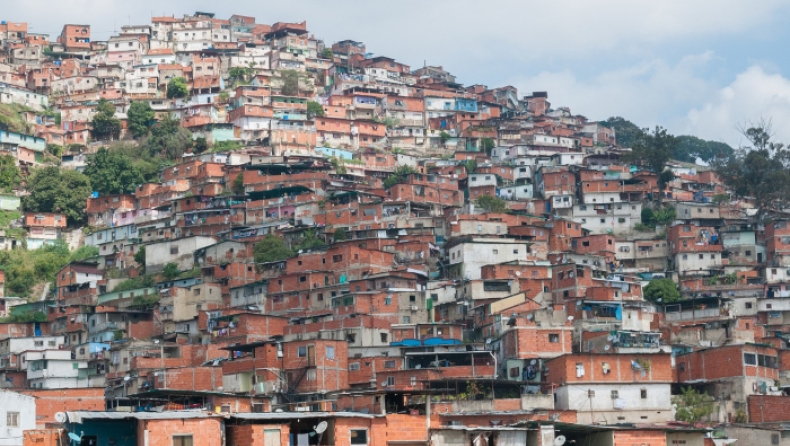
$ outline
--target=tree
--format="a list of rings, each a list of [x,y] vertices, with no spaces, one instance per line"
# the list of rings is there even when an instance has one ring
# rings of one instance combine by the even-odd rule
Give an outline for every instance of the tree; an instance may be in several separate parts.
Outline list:
[[[137,186],[145,182],[144,178],[138,167],[134,165],[133,160],[119,152],[115,152],[102,147],[92,156],[88,160],[84,173],[89,177],[93,190],[105,195],[132,193],[136,190]]]
[[[301,242],[296,247],[297,250],[301,251],[314,249],[319,248],[326,246],[325,240],[319,237],[317,231],[313,228],[305,230]]]
[[[327,59],[334,59],[334,54],[331,48],[324,48],[321,54],[322,58]]]
[[[183,98],[189,95],[189,91],[186,79],[182,77],[175,77],[170,80],[167,85],[167,89],[166,94],[168,99],[177,98]]]
[[[235,178],[232,184],[232,189],[235,195],[243,195],[245,192],[244,177],[243,173],[239,173]]]
[[[330,158],[330,162],[336,174],[341,175],[345,175],[348,173],[345,165],[342,158],[336,157],[334,156]]]
[[[497,213],[504,213],[510,211],[505,200],[501,198],[489,195],[482,195],[475,200],[475,204],[479,207],[486,212]]]
[[[334,230],[333,235],[333,242],[337,242],[349,239],[348,238],[345,228],[338,228]]]
[[[84,220],[86,202],[92,191],[90,180],[86,175],[72,170],[61,170],[53,165],[34,172],[28,181],[27,188],[30,194],[23,198],[22,204],[25,210],[33,212],[57,212],[65,214],[70,224],[75,224]]]
[[[417,172],[411,166],[405,165],[401,165],[396,167],[392,175],[386,178],[383,183],[384,188],[387,189],[397,184],[407,182],[408,176]]]
[[[86,245],[79,248],[75,251],[71,253],[69,260],[70,262],[78,261],[82,261],[99,255],[99,251],[98,247]]]
[[[644,298],[651,302],[662,304],[668,304],[676,302],[680,300],[680,293],[676,283],[670,279],[664,278],[652,279],[644,289]]]
[[[21,179],[20,171],[17,165],[17,160],[12,155],[4,154],[0,156],[0,191],[5,192],[9,192],[14,189],[18,189]]]
[[[155,115],[154,111],[150,106],[148,102],[132,102],[127,112],[127,120],[129,129],[134,137],[137,138],[145,136],[148,134],[149,128],[153,123]]]
[[[311,118],[318,117],[323,117],[325,114],[323,107],[320,103],[312,101],[307,101],[307,112],[308,118],[313,119]]]
[[[110,102],[103,98],[98,101],[96,108],[96,113],[91,122],[93,136],[98,139],[110,139],[119,137],[121,128],[119,120],[115,118],[115,106]]]
[[[481,150],[488,156],[490,156],[493,149],[496,145],[494,139],[487,137],[485,137],[481,139]]]
[[[170,280],[174,279],[179,276],[180,272],[178,264],[174,262],[170,262],[165,265],[162,273],[163,277]]]
[[[312,89],[312,84],[306,74],[298,71],[290,69],[291,70],[284,70],[280,71],[280,87],[282,95],[297,96],[303,89]]]
[[[194,139],[194,152],[198,154],[208,150],[208,143],[206,139],[206,138],[201,136]]]
[[[146,250],[145,246],[141,246],[138,251],[134,254],[134,260],[139,266],[144,267],[145,267],[146,254]]]
[[[439,136],[440,141],[443,146],[452,136],[447,132],[445,131],[442,131]]]
[[[50,143],[49,142],[46,146],[46,150],[54,156],[57,157],[62,157],[62,156],[64,149],[62,146],[56,144]]]
[[[772,125],[770,121],[761,121],[742,131],[751,145],[739,148],[731,157],[719,157],[712,164],[723,182],[738,197],[753,197],[755,206],[758,210],[758,218],[762,218],[767,207],[784,208],[790,200],[790,173],[787,168],[790,158],[790,150],[782,144],[773,141],[772,134]]]
[[[641,210],[641,221],[643,225],[650,226],[654,226],[655,222],[655,216],[653,210],[647,207],[646,207]]]
[[[707,394],[699,392],[689,386],[685,388],[681,388],[681,394],[673,396],[672,399],[676,407],[675,420],[695,424],[714,412],[714,398]]]
[[[630,148],[634,146],[643,136],[643,130],[633,123],[621,117],[611,117],[604,121],[599,122],[599,124],[611,129],[615,130],[617,145],[621,147]]]
[[[640,161],[645,168],[659,175],[658,184],[659,188],[658,199],[660,203],[662,197],[667,183],[674,177],[663,173],[668,162],[677,145],[677,139],[660,126],[657,126],[652,133],[647,129],[642,132],[640,138],[635,141],[631,152],[627,159],[631,161]]]
[[[477,163],[474,159],[470,159],[465,162],[465,167],[468,174],[474,173],[477,167]]]
[[[269,233],[264,239],[256,243],[253,250],[255,263],[265,263],[285,260],[294,256],[294,252],[286,246],[284,240]]]
[[[175,159],[181,157],[186,150],[192,147],[193,144],[192,133],[180,126],[180,121],[172,116],[168,115],[151,128],[151,134],[145,143],[151,157],[160,156],[169,159]]]

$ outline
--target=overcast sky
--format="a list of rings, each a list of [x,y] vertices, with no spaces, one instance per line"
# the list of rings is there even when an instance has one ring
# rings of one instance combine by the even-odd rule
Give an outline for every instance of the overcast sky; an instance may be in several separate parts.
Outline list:
[[[221,19],[236,13],[255,17],[258,23],[307,20],[308,31],[329,44],[347,38],[365,42],[370,53],[389,56],[415,67],[426,64],[443,66],[466,85],[478,83],[494,87],[510,84],[518,88],[520,95],[533,91],[548,91],[552,106],[565,106],[594,120],[620,115],[642,126],[664,125],[673,133],[685,133],[738,145],[742,140],[735,128],[746,122],[770,117],[778,138],[790,142],[790,63],[784,49],[790,35],[790,3],[774,0],[747,2],[741,0],[644,2],[629,0],[502,1],[498,0],[345,1],[307,0],[254,1],[152,0],[30,0],[15,2],[5,0],[1,14],[3,20],[29,22],[31,32],[58,34],[64,23],[89,23],[95,40],[104,40],[123,24],[149,24],[151,15],[181,15],[197,10],[214,12]]]

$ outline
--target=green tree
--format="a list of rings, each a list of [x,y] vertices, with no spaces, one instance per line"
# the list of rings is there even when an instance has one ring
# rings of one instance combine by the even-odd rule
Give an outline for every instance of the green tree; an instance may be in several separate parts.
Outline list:
[[[244,195],[245,192],[244,177],[243,173],[239,173],[235,178],[232,184],[232,189],[234,194],[239,195]]]
[[[444,131],[442,131],[439,136],[440,141],[442,145],[446,144],[447,141],[452,137],[448,132]]]
[[[640,138],[636,140],[632,148],[632,151],[627,158],[630,161],[638,161],[649,170],[659,175],[658,182],[659,189],[658,198],[659,204],[663,195],[666,184],[674,178],[674,175],[664,173],[667,164],[678,143],[676,138],[668,133],[664,128],[658,126],[651,132],[647,129],[644,130]]]
[[[790,173],[786,167],[790,159],[790,150],[782,144],[773,141],[770,121],[763,121],[747,129],[742,132],[751,144],[737,150],[733,156],[716,158],[713,165],[724,184],[740,197],[753,197],[755,206],[758,210],[758,218],[762,218],[767,208],[785,208],[790,200]]]
[[[320,103],[312,101],[307,101],[307,112],[308,118],[312,119],[316,117],[323,117],[325,114],[323,107]]]
[[[290,69],[280,71],[280,90],[283,95],[295,96],[305,89],[312,89],[312,84],[306,74],[295,70]]]
[[[91,122],[93,136],[98,139],[110,139],[119,137],[121,128],[119,120],[115,118],[115,106],[110,102],[103,98],[99,100],[99,101],[96,107],[96,113]]]
[[[177,98],[183,98],[189,95],[189,91],[186,79],[182,77],[174,77],[168,82],[166,94],[168,99]]]
[[[386,178],[383,183],[384,188],[387,189],[397,184],[402,183],[406,183],[409,175],[416,173],[416,171],[411,166],[405,165],[401,165],[396,167],[392,175]]]
[[[54,156],[57,157],[62,157],[62,156],[64,149],[62,146],[56,144],[48,143],[46,146],[46,150]]]
[[[253,250],[255,263],[265,263],[285,260],[294,256],[294,252],[286,246],[284,240],[269,233],[264,239],[256,243]]]
[[[61,170],[53,165],[34,172],[29,179],[27,185],[28,195],[24,197],[22,203],[25,210],[33,212],[57,212],[65,214],[71,224],[81,223],[84,219],[84,212],[87,200],[92,191],[90,180],[86,175],[72,170]]]
[[[333,233],[333,242],[337,242],[349,239],[348,238],[345,228],[336,228]]]
[[[19,187],[21,179],[20,171],[18,167],[16,158],[8,154],[0,155],[0,191],[4,192],[8,192]]]
[[[465,166],[467,173],[471,174],[475,172],[477,167],[477,163],[474,159],[470,159],[465,162]]]
[[[475,200],[475,204],[480,208],[486,212],[497,213],[504,213],[510,211],[505,200],[501,198],[489,195],[482,195]]]
[[[155,115],[154,111],[150,106],[148,102],[132,102],[127,112],[127,120],[129,129],[135,138],[139,138],[147,135],[150,127],[153,123]]]
[[[86,166],[84,172],[89,178],[94,191],[96,191],[103,195],[134,193],[137,186],[145,182],[144,178],[138,167],[134,165],[134,163],[132,159],[119,152],[115,152],[102,147],[94,155],[89,158]]]
[[[676,407],[676,411],[675,420],[694,424],[699,422],[714,412],[714,398],[707,394],[699,392],[689,386],[685,388],[681,388],[681,394],[673,396],[672,399]]]
[[[150,157],[160,156],[170,160],[178,158],[193,145],[192,133],[180,126],[180,120],[168,115],[151,128],[151,134],[146,142]]]
[[[138,250],[134,255],[134,260],[144,271],[145,267],[146,255],[146,250],[145,246],[141,246]]]
[[[165,265],[162,273],[163,277],[170,280],[174,279],[179,276],[180,272],[178,264],[174,262],[170,262]]]
[[[208,149],[208,143],[206,139],[207,138],[200,136],[202,137],[197,137],[194,141],[194,152],[198,154],[202,153]]]
[[[655,216],[653,210],[646,207],[641,210],[641,220],[642,224],[653,227],[655,224]]]
[[[99,251],[98,247],[94,246],[90,246],[86,245],[79,248],[70,254],[69,262],[82,261],[99,255]]]
[[[487,137],[485,137],[481,139],[481,150],[488,156],[490,156],[493,149],[496,145],[494,139]]]
[[[324,48],[321,54],[322,58],[327,59],[334,59],[334,54],[331,48]]]
[[[334,171],[339,175],[343,175],[347,174],[347,169],[344,163],[342,158],[334,156],[330,158],[330,162],[332,166]]]
[[[719,193],[712,196],[712,202],[717,205],[719,205],[729,200],[728,194],[724,193]]]
[[[320,248],[327,245],[324,239],[318,236],[318,232],[314,229],[311,228],[304,231],[302,238],[300,242],[295,248],[302,251]]]
[[[614,129],[617,144],[621,147],[630,148],[634,146],[643,136],[643,130],[633,123],[621,117],[611,117],[604,121],[598,122],[603,126]]]
[[[217,99],[217,101],[222,104],[227,104],[230,100],[230,94],[226,91],[222,91],[218,94]]]
[[[670,279],[664,278],[657,279],[652,279],[644,289],[644,298],[653,303],[668,304],[680,301],[680,293],[676,283]]]

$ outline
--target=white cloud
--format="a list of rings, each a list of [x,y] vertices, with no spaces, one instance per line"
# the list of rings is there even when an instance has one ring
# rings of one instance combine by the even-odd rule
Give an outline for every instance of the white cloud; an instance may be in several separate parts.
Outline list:
[[[685,114],[688,109],[709,99],[717,87],[701,75],[715,58],[711,51],[700,54],[687,56],[672,65],[661,59],[651,60],[628,67],[605,71],[588,79],[581,79],[569,70],[554,72],[545,71],[530,77],[513,78],[511,82],[520,92],[547,91],[553,107],[569,106],[572,112],[582,114],[591,119],[605,119],[611,116],[621,116],[643,127],[658,125],[669,126],[676,116]]]
[[[785,142],[790,142],[790,129],[785,124],[790,121],[790,80],[779,74],[767,73],[761,66],[752,66],[737,75],[732,83],[720,89],[703,105],[691,109],[686,116],[685,132],[705,138],[724,141],[736,147],[744,141],[738,130],[739,126],[762,119],[771,119],[776,138]]]

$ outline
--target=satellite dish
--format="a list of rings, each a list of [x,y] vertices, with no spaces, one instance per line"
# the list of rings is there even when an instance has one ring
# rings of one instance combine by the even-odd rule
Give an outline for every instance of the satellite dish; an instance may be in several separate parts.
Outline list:
[[[490,338],[486,338],[485,342],[486,344],[490,344],[492,341],[492,339]]]
[[[532,359],[530,362],[530,365],[534,365],[533,366],[537,364],[537,360],[536,359]]]
[[[71,432],[69,432],[68,435],[70,439],[76,442],[81,442],[82,438],[81,435],[76,435],[75,433]]]
[[[604,349],[605,351],[609,351],[611,347],[612,346],[606,345],[605,344]]]
[[[123,379],[123,381],[128,382],[131,378],[128,376],[124,376]]]
[[[550,421],[555,421],[559,419],[559,413],[555,413],[550,416]]]
[[[520,271],[516,271],[515,274],[517,277],[520,277],[521,273]]]
[[[159,339],[155,339],[154,342],[155,344],[159,344],[160,342],[160,340]]]
[[[657,301],[658,303],[662,302],[662,298],[658,298]]]
[[[560,446],[564,445],[566,441],[566,437],[562,435],[559,435],[554,439],[553,444],[555,446]]]
[[[574,316],[568,316],[567,319],[568,321],[572,321],[574,320]]]
[[[612,335],[608,335],[607,337],[607,341],[611,341],[610,342],[614,340],[614,337]]]
[[[314,427],[315,432],[319,434],[320,434],[326,431],[328,424],[326,421],[323,421],[318,424],[318,425]]]
[[[526,316],[528,320],[532,321],[534,319],[534,315],[530,313],[531,314],[527,314],[527,316]]]
[[[67,417],[65,413],[63,412],[57,412],[54,417],[57,422],[59,423],[63,423],[67,422]]]
[[[421,369],[421,364],[417,364],[416,366],[415,364],[415,369]]]

